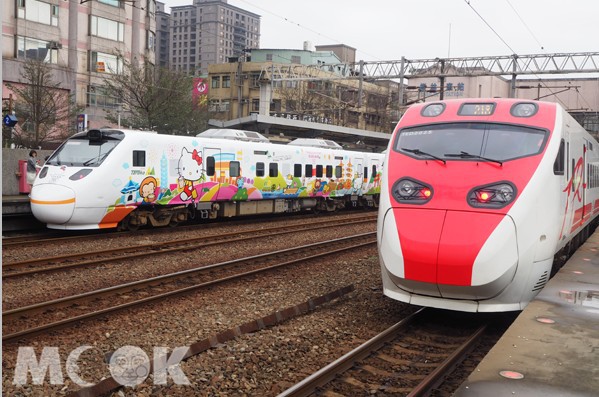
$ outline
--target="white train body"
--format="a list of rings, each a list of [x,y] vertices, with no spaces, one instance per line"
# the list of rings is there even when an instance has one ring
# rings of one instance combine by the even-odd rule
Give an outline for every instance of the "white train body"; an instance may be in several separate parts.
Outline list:
[[[195,137],[174,136],[138,131],[107,129],[76,134],[65,142],[47,161],[35,181],[30,195],[32,212],[37,219],[55,229],[90,229],[119,227],[133,229],[145,225],[160,226],[173,225],[192,217],[212,218],[264,213],[292,212],[303,210],[334,210],[347,206],[376,206],[378,202],[383,155],[342,150],[331,141],[318,141],[334,149],[308,146],[273,144],[257,133],[232,130],[209,130]],[[303,140],[307,145],[314,144],[315,140]]]
[[[554,259],[558,253],[570,253],[586,238],[599,212],[599,144],[558,104],[506,99],[465,99],[422,104],[411,107],[398,123],[387,151],[380,198],[378,226],[378,245],[384,291],[391,298],[416,305],[471,312],[488,312],[522,310],[557,270]]]

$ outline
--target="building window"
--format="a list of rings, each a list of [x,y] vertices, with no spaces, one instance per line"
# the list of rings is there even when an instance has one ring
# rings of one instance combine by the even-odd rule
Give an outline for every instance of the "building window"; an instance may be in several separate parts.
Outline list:
[[[90,31],[90,35],[104,38],[120,42],[124,42],[124,24],[119,22],[91,15]]]
[[[100,108],[114,109],[118,108],[120,101],[115,97],[107,95],[105,91],[102,87],[94,86],[88,86],[87,99],[87,106],[99,107]]]
[[[59,9],[58,5],[54,5],[36,0],[17,0],[17,17],[20,18],[39,23],[54,26],[58,26],[58,17]]]
[[[230,76],[223,76],[222,81],[222,88],[230,88]]]
[[[17,36],[17,58],[23,59],[33,59],[49,63],[57,63],[57,51],[51,49],[51,42],[28,38],[21,36]]]
[[[273,54],[266,54],[266,60],[268,61],[272,61],[273,59]]]
[[[156,45],[155,33],[151,31],[148,30],[146,31],[147,35],[147,49],[151,51],[155,51],[155,43]]]
[[[89,70],[93,72],[105,73],[120,74],[123,69],[123,59],[117,56],[99,52],[90,51],[90,61]]]
[[[254,112],[258,112],[259,110],[259,106],[260,102],[259,99],[252,99],[251,102],[251,111]]]
[[[156,4],[155,0],[147,0],[147,14],[154,17],[156,9]]]
[[[126,2],[119,0],[97,0],[101,3],[102,3],[117,7],[124,8],[124,3]]]
[[[296,64],[301,64],[301,57],[299,56],[291,56],[291,63]]]
[[[211,78],[212,82],[211,84],[211,88],[220,88],[220,76],[216,76]]]

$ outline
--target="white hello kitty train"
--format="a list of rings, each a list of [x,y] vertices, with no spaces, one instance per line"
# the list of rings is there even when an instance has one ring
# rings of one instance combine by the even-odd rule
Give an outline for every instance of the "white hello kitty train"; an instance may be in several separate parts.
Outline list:
[[[99,129],[76,134],[63,143],[48,159],[35,181],[31,193],[31,209],[36,218],[52,229],[82,229],[115,228],[134,230],[142,226],[173,226],[186,220],[257,214],[308,211],[333,211],[347,207],[377,207],[383,160],[383,154],[346,151],[332,141],[313,139],[299,139],[287,145],[271,143],[259,133],[239,130],[208,130],[193,137],[162,135],[156,133],[118,129]]]

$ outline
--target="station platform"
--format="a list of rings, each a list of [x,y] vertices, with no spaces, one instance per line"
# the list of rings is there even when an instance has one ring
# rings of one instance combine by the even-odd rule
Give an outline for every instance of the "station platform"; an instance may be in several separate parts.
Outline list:
[[[2,215],[25,214],[31,214],[30,199],[28,194],[21,194],[17,195],[2,195]]]
[[[566,397],[599,396],[599,228],[568,261],[555,277],[551,279],[540,293],[520,314],[508,330],[453,396],[465,397],[480,396],[561,396]]]

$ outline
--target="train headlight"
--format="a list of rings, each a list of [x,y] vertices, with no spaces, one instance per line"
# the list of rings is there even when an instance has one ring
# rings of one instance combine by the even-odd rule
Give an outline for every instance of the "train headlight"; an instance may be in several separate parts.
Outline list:
[[[509,112],[515,117],[530,117],[536,114],[538,110],[537,104],[532,103],[518,103],[513,105]]]
[[[70,180],[76,181],[82,179],[90,173],[92,172],[92,169],[81,169],[74,174],[69,177]]]
[[[468,204],[473,207],[478,208],[495,208],[493,209],[503,208],[514,200],[516,196],[516,187],[511,183],[506,181],[504,182],[499,182],[487,185],[476,187],[468,193]]]
[[[422,116],[427,117],[435,117],[440,115],[445,109],[445,104],[441,103],[434,103],[429,105],[428,105],[422,109],[421,114]]]
[[[425,183],[408,178],[404,178],[396,181],[392,188],[392,194],[396,201],[400,203],[411,204],[423,204],[429,201],[433,195],[433,189]]]

